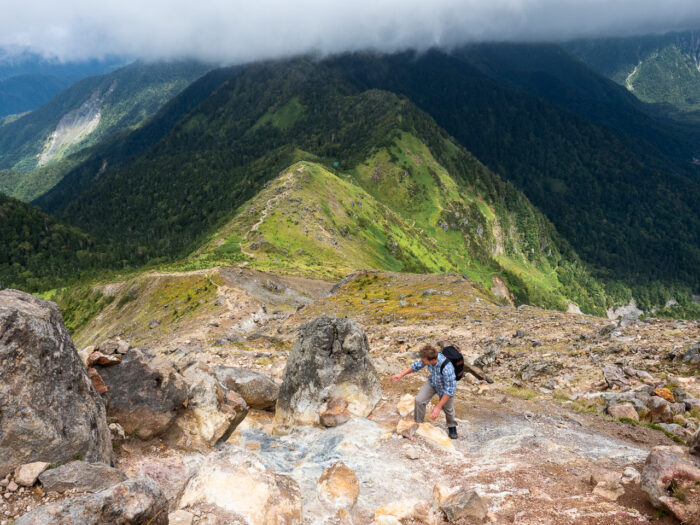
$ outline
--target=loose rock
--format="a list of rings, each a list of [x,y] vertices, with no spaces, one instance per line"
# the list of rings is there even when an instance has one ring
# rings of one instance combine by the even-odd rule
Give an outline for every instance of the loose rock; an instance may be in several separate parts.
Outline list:
[[[81,461],[74,461],[42,473],[39,477],[44,492],[58,492],[62,493],[72,489],[78,492],[100,492],[126,480],[127,476],[118,470],[107,465],[98,463],[92,464]]]
[[[666,400],[671,403],[675,403],[675,399],[673,394],[668,388],[662,387],[658,387],[653,390],[652,394],[662,398]]]
[[[348,404],[344,398],[338,397],[333,399],[327,404],[327,409],[320,414],[320,423],[325,427],[335,427],[348,421],[351,417],[348,411],[347,412]]]
[[[26,464],[17,468],[14,474],[14,480],[18,485],[26,487],[32,487],[36,482],[40,474],[46,470],[49,466],[49,463],[43,462],[36,462],[32,463]]]
[[[410,394],[404,394],[397,405],[397,411],[401,417],[406,417],[413,413],[415,405],[415,398]]]
[[[94,368],[102,378],[107,388],[104,398],[108,416],[120,424],[128,434],[134,434],[141,439],[148,440],[165,432],[173,422],[177,413],[187,399],[187,387],[182,377],[171,363],[162,358],[152,356],[137,349],[131,349],[122,359],[120,365],[107,367],[96,365]],[[100,347],[100,351],[104,352],[104,342]]]
[[[227,388],[239,394],[245,401],[250,408],[259,409],[269,409],[274,408],[279,394],[279,385],[271,379],[264,375],[251,370],[241,368],[218,366],[213,369],[217,379]]]
[[[430,525],[436,525],[439,521],[430,504],[425,501],[416,499],[404,499],[381,507],[375,510],[374,523],[378,525],[399,525],[404,522],[425,524]],[[413,522],[407,520],[414,520]]]
[[[212,446],[218,442],[227,440],[235,429],[246,416],[248,412],[248,408],[244,400],[235,392],[229,390],[218,381],[210,368],[202,364],[195,364],[186,369],[184,373],[184,378],[189,387],[189,403],[186,411],[178,420],[177,425],[182,433],[187,435],[199,444]]]
[[[15,525],[135,525],[167,525],[168,521],[167,502],[158,484],[151,479],[143,477],[129,480],[98,493],[80,497],[66,499],[39,507],[16,520]]]
[[[640,479],[641,475],[635,468],[631,467],[626,467],[623,471],[621,479],[621,483],[626,484],[637,483]]]
[[[647,402],[647,406],[649,410],[648,415],[652,423],[671,423],[673,420],[673,414],[670,407],[670,403],[661,397],[651,396]]]
[[[634,407],[630,404],[621,404],[619,405],[613,405],[608,407],[607,410],[608,414],[616,418],[622,418],[631,419],[636,421],[640,420],[638,414]]]
[[[683,457],[683,449],[676,447],[659,446],[652,449],[645,463],[641,478],[641,488],[654,506],[666,508],[682,521],[693,523],[690,519],[700,519],[700,507],[699,502],[684,502],[670,495],[669,489],[673,484],[682,485],[686,483],[695,483],[700,481],[700,469]]]
[[[356,504],[360,491],[360,484],[355,472],[342,462],[338,461],[324,471],[318,481],[317,488],[319,499],[327,506],[336,511],[342,509],[349,510]]]
[[[98,351],[96,351],[88,356],[86,363],[89,368],[95,365],[110,366],[118,364],[122,362],[122,357],[120,354],[116,354],[110,355],[104,354]]]
[[[488,511],[487,505],[483,499],[477,492],[472,490],[466,491],[460,490],[445,498],[441,506],[442,511],[444,512],[449,522],[453,523],[464,518],[475,518],[481,520],[485,518]]]
[[[604,376],[607,386],[611,389],[615,387],[624,387],[629,385],[629,381],[623,371],[618,367],[611,365],[606,365],[603,369]]]

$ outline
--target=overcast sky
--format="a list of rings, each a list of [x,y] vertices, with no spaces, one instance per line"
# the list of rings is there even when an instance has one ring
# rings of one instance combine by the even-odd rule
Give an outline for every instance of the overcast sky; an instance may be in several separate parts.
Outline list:
[[[421,49],[433,46],[451,46],[471,41],[516,40],[560,40],[580,37],[626,35],[700,27],[700,0],[301,0],[0,0],[0,48],[14,52],[28,50],[50,57],[68,60],[117,55],[149,59],[193,57],[225,63],[233,63],[314,51],[322,53],[366,49],[392,51],[411,47]]]

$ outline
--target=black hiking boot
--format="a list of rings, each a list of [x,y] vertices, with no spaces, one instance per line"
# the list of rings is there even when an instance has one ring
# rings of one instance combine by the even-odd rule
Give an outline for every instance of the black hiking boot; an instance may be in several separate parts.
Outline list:
[[[457,427],[448,427],[448,435],[450,439],[458,439]]]

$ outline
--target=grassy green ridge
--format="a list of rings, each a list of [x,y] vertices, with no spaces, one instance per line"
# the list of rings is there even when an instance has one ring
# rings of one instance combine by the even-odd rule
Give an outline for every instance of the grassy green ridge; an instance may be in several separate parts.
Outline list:
[[[327,64],[361,88],[384,89],[404,95],[432,117],[490,169],[517,186],[548,217],[586,263],[595,269],[596,278],[603,280],[616,302],[633,295],[645,309],[665,304],[654,301],[663,294],[688,302],[700,288],[700,216],[696,204],[700,199],[700,187],[695,166],[690,165],[690,151],[684,161],[675,158],[686,150],[686,143],[672,140],[678,130],[659,120],[654,122],[655,131],[641,125],[638,135],[617,126],[621,121],[649,122],[651,117],[636,110],[634,98],[606,79],[595,79],[596,74],[560,50],[557,54],[548,45],[541,59],[531,58],[522,65],[521,76],[514,74],[515,84],[505,84],[502,78],[522,52],[497,46],[499,52],[480,57],[500,72],[488,77],[486,65],[475,68],[476,58],[435,52],[418,55],[407,53],[384,57],[373,55],[352,55],[330,58]],[[677,149],[672,157],[661,146],[675,142]],[[576,78],[588,79],[584,89],[574,87]],[[541,52],[538,46],[529,47],[533,55]],[[629,101],[622,107],[618,101]]]
[[[405,99],[384,91],[358,89],[317,62],[302,60],[255,64],[239,70],[183,118],[150,147],[136,154],[120,146],[98,179],[93,176],[108,151],[104,150],[77,168],[39,201],[63,221],[83,227],[91,236],[105,241],[116,265],[171,264],[197,249],[217,230],[227,224],[245,202],[255,197],[267,183],[297,160],[313,160],[337,173],[345,174],[403,221],[421,222],[426,242],[411,234],[395,232],[390,242],[387,231],[372,233],[383,245],[371,261],[372,266],[416,270],[466,268],[483,283],[497,273],[509,284],[518,302],[529,302],[562,308],[565,296],[586,310],[600,312],[605,304],[605,293],[583,268],[573,251],[548,222],[515,187],[502,181],[456,143],[428,116]],[[241,261],[240,241],[233,235],[207,254],[198,264]],[[375,186],[372,173],[378,169],[383,185]],[[397,177],[405,172],[409,174],[400,185]],[[402,204],[392,199],[400,189]],[[445,243],[445,251],[430,247],[440,244]],[[475,197],[464,199],[465,190]]]
[[[136,125],[153,114],[166,102],[207,71],[211,67],[194,61],[177,63],[133,64],[102,76],[85,79],[64,90],[44,106],[0,127],[0,167],[30,174],[37,169],[39,157],[49,137],[63,116],[72,111],[76,111],[94,95],[102,99],[99,123],[93,132],[60,150],[47,166],[83,149],[99,142],[116,131]],[[14,186],[5,189],[7,193],[27,201],[32,200],[55,184],[67,170],[64,166],[46,173],[43,169],[30,177],[28,182],[19,182]]]
[[[428,148],[414,136],[402,131],[390,147],[379,150],[349,173],[333,173],[318,163],[302,161],[289,168],[240,209],[235,218],[214,235],[205,245],[175,268],[192,269],[246,261],[256,269],[336,280],[359,268],[422,273],[462,272],[489,290],[494,276],[505,277],[520,301],[531,301],[553,308],[565,309],[573,297],[586,311],[602,314],[605,296],[600,286],[580,286],[578,290],[568,289],[559,279],[554,258],[538,257],[528,259],[522,249],[526,245],[517,225],[510,224],[507,217],[456,181],[434,158]],[[570,269],[566,262],[559,260],[561,274],[565,277]]]

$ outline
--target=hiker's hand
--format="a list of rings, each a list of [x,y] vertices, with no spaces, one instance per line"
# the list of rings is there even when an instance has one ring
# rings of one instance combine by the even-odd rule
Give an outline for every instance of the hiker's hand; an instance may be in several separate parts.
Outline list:
[[[431,411],[431,418],[434,420],[438,418],[440,414],[440,407],[435,406]]]
[[[394,382],[398,382],[402,377],[402,376],[399,372],[399,374],[392,375],[390,379]]]

